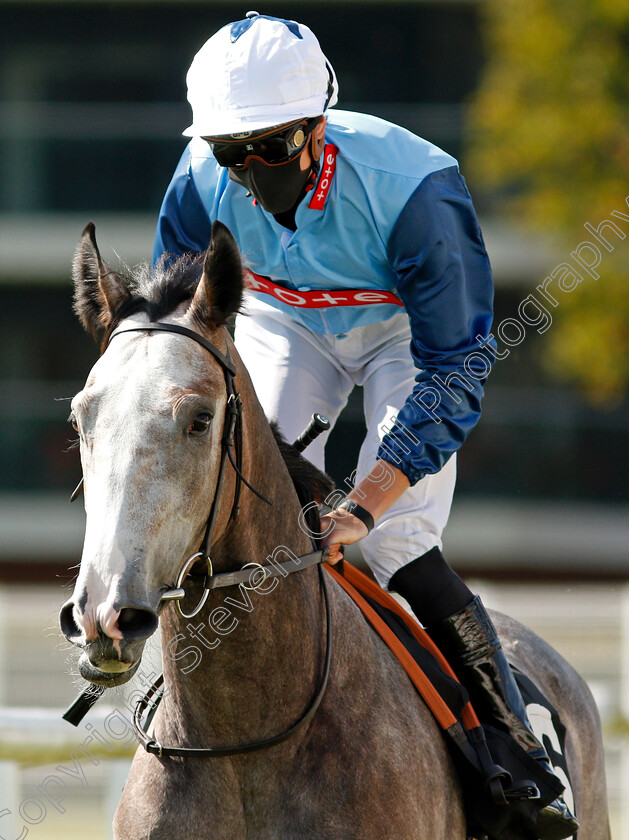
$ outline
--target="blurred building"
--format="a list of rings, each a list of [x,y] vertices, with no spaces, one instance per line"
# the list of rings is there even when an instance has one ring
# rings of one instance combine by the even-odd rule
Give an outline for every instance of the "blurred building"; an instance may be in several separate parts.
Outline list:
[[[71,314],[70,268],[73,250],[88,219],[94,220],[105,259],[132,264],[149,257],[160,200],[186,142],[180,132],[189,122],[184,76],[193,54],[213,31],[247,10],[232,3],[173,0],[126,2],[0,2],[0,328],[0,579],[47,577],[78,562],[83,527],[80,501],[71,509],[66,500],[81,476],[73,431],[67,424],[68,399],[80,388],[97,351]],[[629,491],[629,405],[598,411],[546,379],[537,360],[544,336],[530,326],[525,340],[495,367],[487,392],[484,416],[461,453],[459,488],[445,544],[455,565],[475,572],[626,576],[629,566],[629,529],[626,514]],[[302,20],[316,32],[340,79],[340,107],[371,112],[405,126],[457,155],[474,195],[474,174],[465,167],[464,133],[467,104],[483,66],[482,2],[271,2],[259,11]],[[511,317],[527,294],[562,257],[548,243],[523,237],[497,216],[497,203],[485,196],[479,212],[496,277],[496,320]],[[331,441],[329,468],[338,482],[352,472],[361,417],[360,394],[355,394]]]

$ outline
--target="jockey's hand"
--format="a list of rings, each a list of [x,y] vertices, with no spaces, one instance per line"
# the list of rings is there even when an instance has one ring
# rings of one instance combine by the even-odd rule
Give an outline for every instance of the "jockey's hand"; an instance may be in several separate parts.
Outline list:
[[[366,477],[348,494],[347,499],[356,502],[370,513],[375,521],[388,510],[410,485],[409,480],[404,473],[389,463],[378,459]],[[368,535],[368,529],[362,520],[345,510],[338,510],[321,517],[322,545],[331,547],[328,562],[333,564],[342,559],[341,546],[353,544]],[[329,527],[331,531],[326,533]]]
[[[321,517],[321,532],[325,533],[331,528],[330,532],[322,540],[323,546],[329,546],[330,550],[328,560],[329,564],[335,564],[341,560],[343,556],[341,550],[341,545],[350,545],[360,540],[368,534],[367,526],[359,519],[347,511],[340,510]]]

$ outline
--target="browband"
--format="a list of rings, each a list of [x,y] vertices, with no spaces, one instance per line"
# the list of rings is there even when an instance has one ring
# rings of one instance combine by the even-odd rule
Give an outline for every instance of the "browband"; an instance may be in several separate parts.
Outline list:
[[[233,362],[200,334],[180,325],[160,322],[150,322],[133,327],[127,327],[114,330],[109,339],[109,343],[116,336],[122,333],[128,332],[155,331],[161,331],[179,334],[190,338],[208,350],[232,376],[236,376],[236,369]]]

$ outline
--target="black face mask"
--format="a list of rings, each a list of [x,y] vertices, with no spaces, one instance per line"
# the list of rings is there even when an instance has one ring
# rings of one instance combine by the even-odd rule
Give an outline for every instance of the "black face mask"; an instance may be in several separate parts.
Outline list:
[[[229,178],[247,189],[266,211],[274,215],[280,214],[290,210],[302,196],[312,170],[302,170],[300,164],[301,154],[283,164],[267,165],[257,159],[251,159],[246,169],[229,169]]]

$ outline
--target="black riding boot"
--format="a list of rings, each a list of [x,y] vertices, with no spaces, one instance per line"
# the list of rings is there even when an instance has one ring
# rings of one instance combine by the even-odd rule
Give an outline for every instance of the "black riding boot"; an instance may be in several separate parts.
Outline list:
[[[468,690],[479,717],[488,721],[508,732],[527,753],[539,761],[547,772],[553,773],[546,751],[531,731],[524,703],[494,626],[478,595],[466,607],[442,621],[436,630],[429,629],[430,634],[447,656],[454,657],[453,667]],[[575,834],[579,826],[562,798],[558,798],[541,810],[537,825],[540,837],[544,840],[562,840]]]
[[[479,598],[475,597],[446,562],[437,548],[395,572],[388,587],[406,598],[414,612],[427,627],[428,632],[447,657],[459,677],[468,690],[479,717],[508,732],[521,747],[552,773],[547,754],[531,730],[523,700],[503,651],[495,628]],[[541,840],[562,840],[573,835],[578,829],[578,823],[560,796],[540,811],[537,827]],[[423,587],[424,573],[430,574]],[[439,616],[444,607],[449,610]]]

